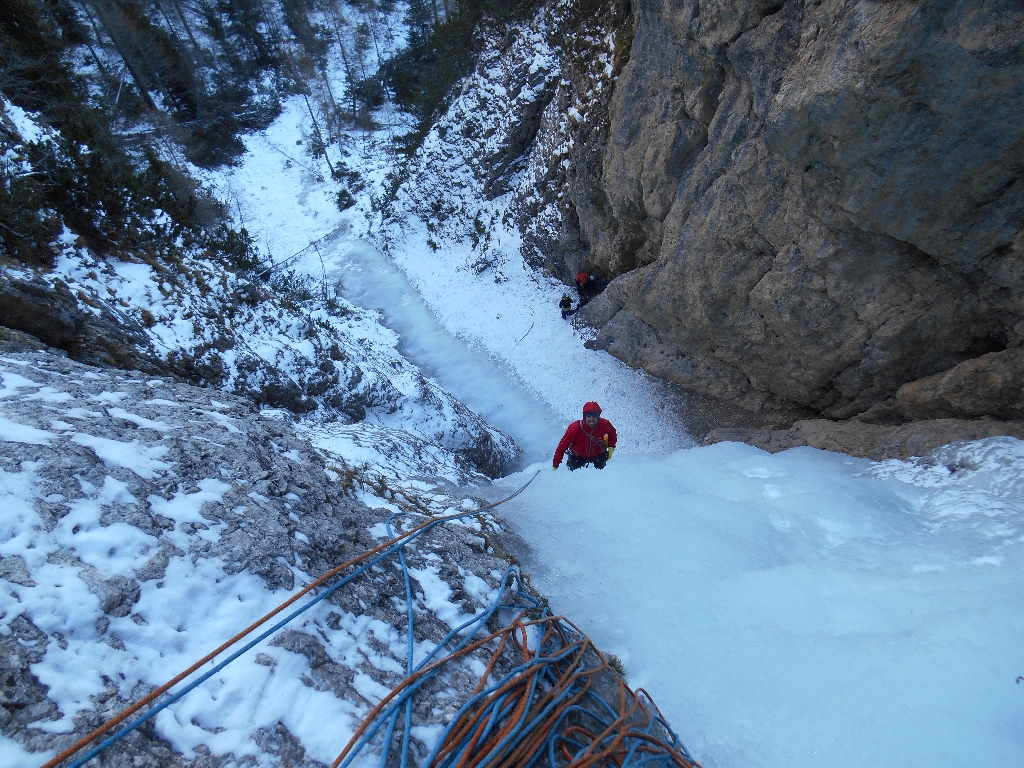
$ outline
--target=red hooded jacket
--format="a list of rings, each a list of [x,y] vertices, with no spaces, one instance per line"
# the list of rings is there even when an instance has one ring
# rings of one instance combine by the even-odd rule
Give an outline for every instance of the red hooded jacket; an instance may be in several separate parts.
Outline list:
[[[574,455],[578,457],[588,459],[598,457],[608,447],[614,448],[617,440],[616,431],[609,421],[600,417],[592,431],[583,420],[573,422],[567,429],[556,450],[553,461],[555,467],[559,466],[567,449]],[[600,408],[596,402],[589,402],[584,405],[583,413],[594,411],[600,412]]]

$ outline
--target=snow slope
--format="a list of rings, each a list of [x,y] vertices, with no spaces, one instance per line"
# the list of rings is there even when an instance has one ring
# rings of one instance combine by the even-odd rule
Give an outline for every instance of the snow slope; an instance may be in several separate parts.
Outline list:
[[[240,222],[245,223],[269,259],[319,283],[324,282],[327,291],[373,313],[379,312],[386,326],[400,335],[397,350],[403,358],[381,354],[394,344],[387,331],[364,322],[348,336],[370,340],[366,348],[355,352],[361,365],[381,377],[389,365],[410,360],[431,384],[436,383],[511,437],[527,452],[528,462],[539,459],[562,430],[566,413],[541,400],[522,383],[521,375],[468,334],[460,337],[435,315],[401,270],[362,239],[374,223],[373,198],[380,193],[392,162],[385,152],[386,131],[349,144],[344,161],[368,182],[354,207],[342,213],[330,198],[333,188],[324,180],[327,168],[308,157],[298,161],[279,149],[294,144],[292,138],[311,129],[300,99],[289,101],[280,119],[263,135],[246,138],[248,151],[238,166],[205,178],[222,196],[231,200]],[[367,418],[429,438],[430,408],[436,397],[423,399],[428,414],[404,408],[391,420],[378,409]],[[391,382],[415,400],[415,386],[404,385],[397,375]],[[535,333],[542,342],[541,333],[552,333],[542,322]],[[545,424],[539,435],[536,423]],[[555,326],[556,333],[567,329]]]
[[[91,368],[45,351],[0,354],[0,655],[4,677],[0,767],[29,768],[40,764],[190,665],[329,569],[390,537],[384,522],[392,512],[442,513],[479,507],[464,491],[452,499],[443,489],[471,480],[452,454],[428,444],[410,454],[386,449],[387,438],[409,449],[409,436],[374,425],[306,425],[324,452],[318,454],[280,410],[257,411],[243,398],[131,372]],[[393,574],[380,566],[286,626],[155,717],[155,730],[141,729],[105,758],[137,765],[281,765],[285,747],[307,767],[331,762],[375,703],[404,678],[408,642],[403,586]],[[480,519],[447,526],[409,548],[406,556],[413,569],[416,659],[432,651],[440,637],[494,600],[505,563],[484,553]],[[427,731],[439,724],[439,714],[419,720]],[[440,678],[439,689],[458,692],[458,684]],[[435,482],[408,479],[410,474],[431,475]]]

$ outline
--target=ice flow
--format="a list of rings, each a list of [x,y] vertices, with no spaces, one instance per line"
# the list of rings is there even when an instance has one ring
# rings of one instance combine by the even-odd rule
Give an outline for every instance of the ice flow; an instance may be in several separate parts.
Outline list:
[[[932,463],[872,462],[802,448],[771,456],[748,446],[729,444],[683,450],[669,408],[658,409],[659,386],[600,351],[583,349],[583,338],[559,317],[556,306],[565,286],[530,270],[516,253],[514,232],[501,285],[466,268],[478,256],[464,243],[431,249],[425,230],[411,214],[405,222],[411,233],[389,251],[403,272],[371,249],[343,242],[324,258],[355,304],[380,308],[415,363],[488,420],[514,437],[531,460],[543,457],[543,474],[503,514],[535,547],[528,569],[553,606],[589,632],[600,647],[623,658],[633,684],[650,688],[666,715],[705,768],[889,766],[979,765],[1006,768],[1024,766],[1024,678],[1024,614],[1024,510],[1024,442],[998,438],[947,450]],[[294,253],[340,217],[328,195],[313,188],[276,153],[250,142],[251,155],[232,177],[248,218],[273,235],[279,253]],[[585,400],[597,398],[619,431],[622,446],[605,470],[551,471],[548,462],[558,436]],[[282,143],[294,133],[289,122],[278,120]],[[304,113],[297,102],[286,114],[293,123]],[[305,271],[320,277],[319,260]],[[487,367],[496,358],[509,369]]]
[[[579,624],[603,650],[623,658],[633,686],[646,687],[705,768],[848,766],[872,764],[912,768],[946,762],[1014,768],[1024,764],[1024,684],[1014,682],[1024,669],[1024,442],[1002,437],[946,449],[927,462],[875,462],[804,448],[773,455],[738,443],[686,449],[666,455],[629,451],[616,454],[605,470],[550,471],[550,454],[564,425],[485,350],[514,364],[519,354],[482,332],[475,347],[449,335],[401,272],[372,248],[355,246],[335,265],[350,301],[382,311],[414,362],[527,448],[543,473],[528,491],[503,510],[506,518],[535,548],[527,568],[555,610]],[[521,370],[528,374],[544,355],[588,367],[593,356],[567,347],[580,340],[540,321],[544,351],[533,350]],[[613,408],[605,411],[618,424],[652,406],[637,401],[628,415]],[[443,307],[458,299],[450,293],[433,301]],[[519,487],[522,473],[498,484]]]
[[[341,242],[327,257],[328,279],[337,281],[342,296],[356,305],[381,311],[385,324],[400,336],[399,350],[425,374],[433,379],[494,426],[514,438],[523,450],[525,462],[539,461],[551,452],[551,447],[561,435],[562,425],[550,408],[529,395],[512,371],[489,355],[486,349],[473,345],[448,333],[440,324],[401,270],[390,260],[370,245],[359,241]]]
[[[527,567],[556,612],[570,616],[602,649],[623,659],[632,685],[647,688],[704,768],[892,766],[977,765],[1008,768],[1024,765],[1024,684],[1015,681],[1024,671],[1024,443],[1010,438],[994,438],[947,450],[937,463],[875,462],[802,447],[774,455],[737,443],[682,450],[668,456],[616,455],[605,470],[543,471],[532,487],[503,510],[506,518],[535,548]],[[522,476],[500,481],[512,487]]]

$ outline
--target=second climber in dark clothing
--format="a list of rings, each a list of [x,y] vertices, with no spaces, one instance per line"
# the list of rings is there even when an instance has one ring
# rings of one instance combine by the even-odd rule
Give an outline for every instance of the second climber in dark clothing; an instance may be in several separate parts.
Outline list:
[[[559,305],[561,312],[562,319],[566,319],[575,313],[572,307],[572,300],[567,294],[563,294],[562,298]]]
[[[600,406],[595,402],[587,402],[583,408],[583,419],[570,425],[559,443],[553,458],[553,469],[557,469],[567,452],[567,466],[571,472],[591,463],[598,469],[603,469],[613,453],[617,440],[616,431],[609,421],[602,419]]]
[[[580,299],[579,302],[579,308],[583,307],[604,290],[610,282],[606,279],[599,279],[592,273],[585,271],[576,275],[575,280]]]
[[[595,294],[594,289],[596,281],[594,276],[585,271],[577,274],[575,278],[576,285],[579,296],[579,305],[581,308],[588,303]]]

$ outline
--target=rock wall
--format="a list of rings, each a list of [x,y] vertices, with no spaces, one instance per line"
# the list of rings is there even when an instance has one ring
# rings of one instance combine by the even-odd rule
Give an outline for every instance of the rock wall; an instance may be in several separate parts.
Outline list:
[[[28,334],[50,346],[63,350],[76,359],[94,365],[106,365],[156,374],[168,374],[168,366],[158,355],[143,328],[129,316],[113,309],[109,304],[99,306],[106,311],[93,313],[83,306],[63,281],[50,282],[33,275],[18,277],[0,271],[0,332],[8,334],[12,331]]]
[[[693,390],[735,402],[766,426],[787,426],[800,417],[862,418],[884,423],[949,416],[1019,418],[1022,412],[1018,349],[1024,342],[1024,205],[1024,8],[1013,2],[780,0],[634,0],[631,16],[619,24],[616,40],[632,38],[599,130],[574,145],[566,191],[579,222],[580,256],[557,265],[565,274],[587,265],[618,279],[582,315],[600,331],[594,343],[627,362]]]

